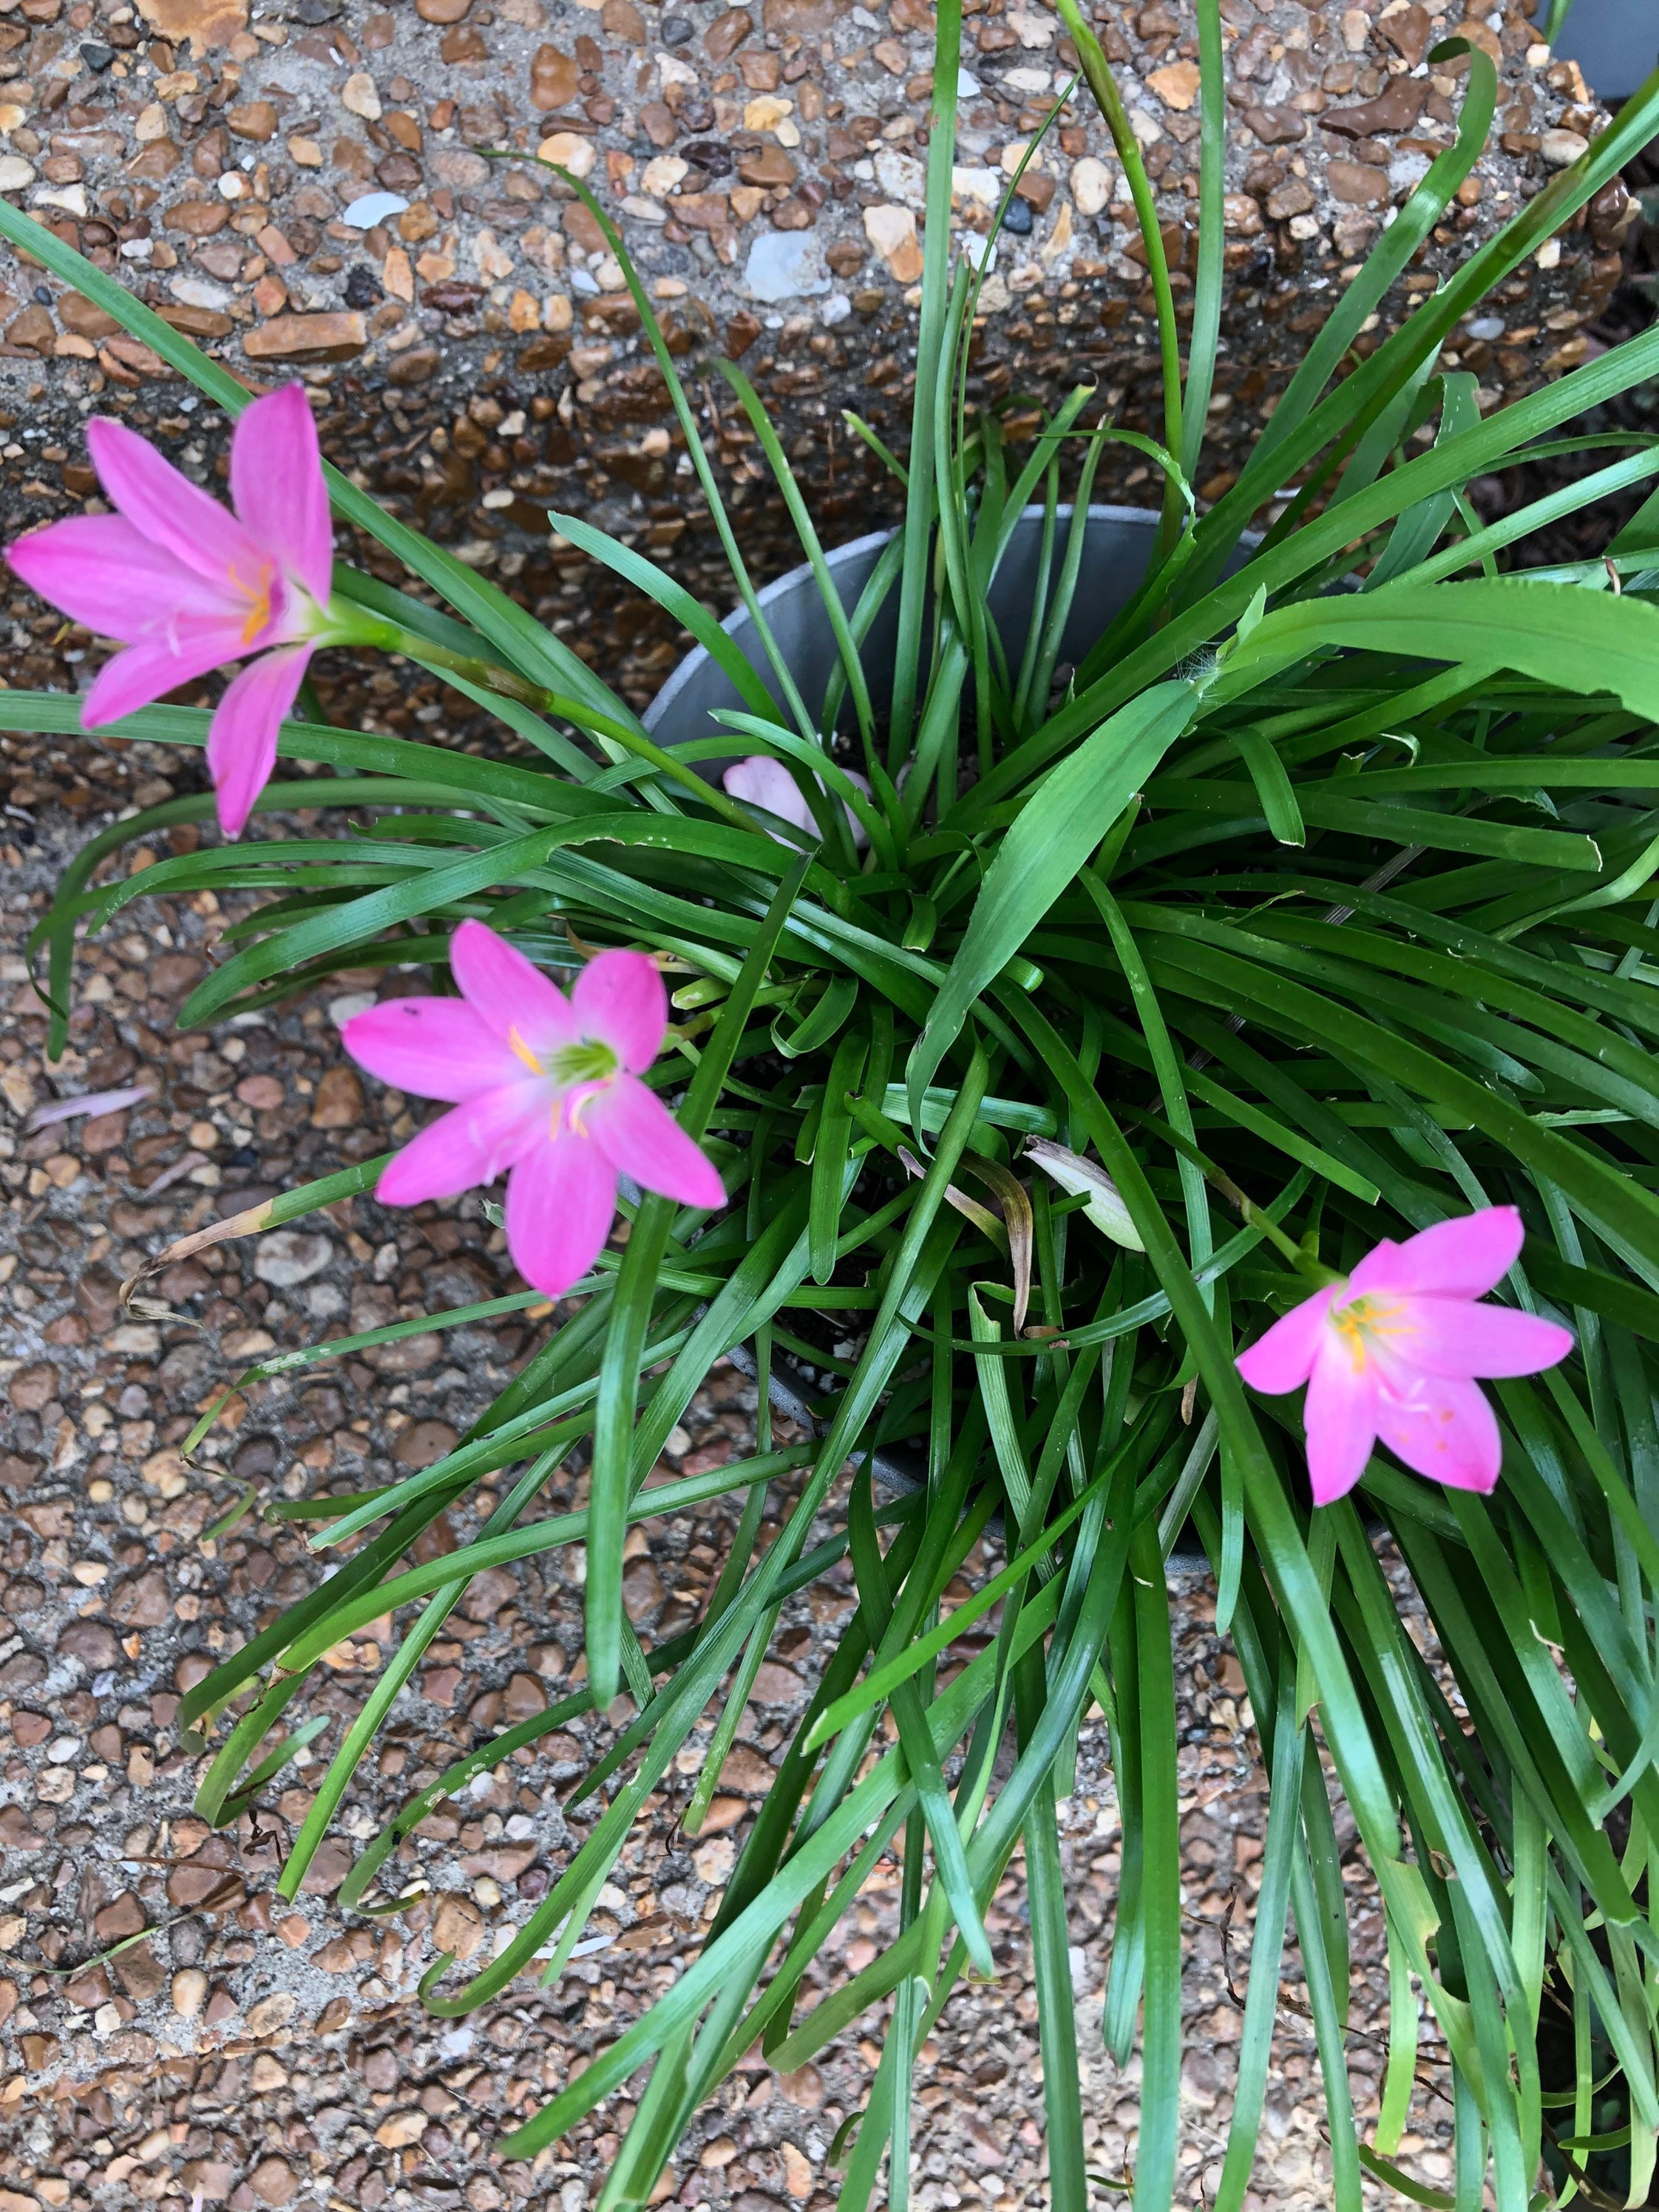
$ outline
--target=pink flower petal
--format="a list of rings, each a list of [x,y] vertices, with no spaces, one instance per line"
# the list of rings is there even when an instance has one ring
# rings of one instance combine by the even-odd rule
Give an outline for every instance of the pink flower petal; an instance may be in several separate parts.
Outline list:
[[[453,934],[450,948],[452,972],[463,994],[489,1027],[505,1041],[515,1030],[525,1048],[538,1059],[576,1041],[579,1030],[564,994],[520,951],[484,924],[471,920],[463,921]]]
[[[772,756],[750,756],[727,767],[721,781],[727,793],[749,805],[761,807],[815,837],[819,834],[809,805],[788,768]],[[856,850],[866,848],[869,836],[852,808],[842,800]],[[848,778],[867,799],[872,792],[868,779],[855,771],[847,770]]]
[[[552,1297],[561,1297],[587,1272],[605,1242],[616,1213],[616,1174],[599,1146],[568,1130],[550,1144],[538,1143],[517,1163],[509,1179],[504,1224],[511,1257],[527,1283]]]
[[[237,658],[242,649],[236,633],[228,629],[207,629],[171,643],[164,637],[150,637],[115,654],[100,670],[82,708],[82,727],[88,730],[106,726],[159,700],[182,685],[191,683]]]
[[[42,599],[97,635],[131,644],[157,633],[170,610],[186,605],[198,613],[228,612],[226,599],[121,516],[74,516],[15,541],[7,549],[7,558],[15,573]]]
[[[603,1042],[615,1052],[624,1067],[635,1074],[650,1066],[661,1048],[667,1024],[667,998],[662,977],[654,963],[645,955],[621,949],[602,952],[586,964],[577,977],[570,997],[579,1036]]]
[[[721,781],[728,795],[764,810],[801,830],[817,835],[810,808],[787,766],[771,757],[761,755],[737,761],[726,769]]]
[[[454,999],[425,996],[383,1002],[351,1018],[341,1030],[344,1047],[360,1064],[379,1079],[413,1095],[459,1103],[483,1091],[532,1080],[504,1042],[471,1004]]]
[[[1333,1336],[1324,1340],[1314,1364],[1304,1405],[1308,1459],[1315,1504],[1330,1504],[1347,1493],[1359,1480],[1371,1454],[1376,1433],[1376,1392],[1370,1366],[1363,1361],[1356,1364],[1346,1346]]]
[[[1413,1369],[1435,1376],[1475,1377],[1512,1377],[1538,1373],[1569,1357],[1576,1340],[1571,1332],[1559,1324],[1510,1308],[1458,1299],[1417,1297],[1403,1301],[1404,1328],[1389,1340],[1392,1350]]]
[[[294,383],[252,403],[239,417],[232,437],[230,481],[234,509],[251,537],[276,558],[320,605],[327,601],[331,584],[332,536],[328,499],[315,423],[302,386]]]
[[[1419,1376],[1407,1395],[1380,1389],[1376,1394],[1376,1420],[1381,1437],[1406,1465],[1425,1477],[1454,1486],[1487,1494],[1497,1486],[1501,1463],[1501,1441],[1495,1415],[1485,1395],[1473,1381],[1448,1376]]]
[[[275,764],[280,723],[292,708],[311,655],[311,647],[297,646],[266,653],[248,664],[230,683],[216,711],[210,729],[206,759],[216,788],[219,823],[226,837],[238,837]]]
[[[1332,1286],[1317,1292],[1281,1318],[1235,1363],[1240,1373],[1249,1385],[1268,1395],[1283,1395],[1307,1382],[1327,1325],[1327,1319],[1337,1286]]]
[[[725,1205],[726,1193],[717,1170],[654,1094],[632,1075],[622,1073],[587,1099],[579,1110],[579,1120],[615,1170],[644,1187],[693,1206],[711,1210]]]
[[[143,438],[112,418],[94,417],[88,425],[88,448],[104,490],[118,510],[143,534],[199,576],[230,586],[239,579],[252,590],[267,557],[234,516],[183,475]]]
[[[1350,1292],[1358,1296],[1382,1284],[1385,1278],[1391,1283],[1388,1271],[1394,1264],[1402,1247],[1395,1240],[1383,1239],[1370,1249],[1357,1266],[1349,1279]]]
[[[393,1158],[381,1175],[375,1194],[384,1203],[404,1206],[453,1195],[492,1182],[519,1159],[541,1147],[548,1129],[548,1115],[538,1086],[517,1082],[477,1095],[434,1120]]]
[[[1508,1206],[1486,1208],[1472,1215],[1434,1225],[1398,1245],[1382,1244],[1355,1267],[1350,1282],[1355,1294],[1394,1290],[1446,1297],[1478,1298],[1493,1290],[1514,1265],[1524,1241],[1524,1229],[1518,1210]]]
[[[125,1088],[58,1099],[39,1108],[30,1116],[25,1129],[28,1133],[77,1117],[110,1115],[120,1112],[155,1095],[153,1085],[142,1085]]]

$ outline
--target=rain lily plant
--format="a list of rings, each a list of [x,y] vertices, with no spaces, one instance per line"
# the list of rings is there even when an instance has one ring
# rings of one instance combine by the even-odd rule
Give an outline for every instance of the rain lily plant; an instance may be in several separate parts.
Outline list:
[[[375,1191],[380,1202],[397,1206],[450,1197],[509,1173],[504,1228],[514,1261],[527,1282],[557,1298],[588,1271],[613,1224],[619,1175],[695,1208],[718,1208],[726,1197],[720,1175],[640,1078],[660,1053],[667,1024],[667,1000],[658,967],[646,956],[619,949],[601,953],[583,969],[568,1000],[515,948],[481,922],[464,921],[453,934],[449,957],[462,997],[389,1000],[350,1018],[342,1032],[346,1048],[371,1073],[416,1096],[456,1102],[386,1164]]]
[[[1458,2205],[1650,2202],[1659,2137],[1659,447],[1571,441],[1585,473],[1484,525],[1470,486],[1549,456],[1659,371],[1659,331],[1607,347],[1509,404],[1478,392],[1455,349],[1491,296],[1603,222],[1659,124],[1659,78],[1464,261],[1460,189],[1476,178],[1498,76],[1482,33],[1426,58],[1459,100],[1368,259],[1338,286],[1263,274],[1278,234],[1230,282],[1304,329],[1310,297],[1329,305],[1236,482],[1210,504],[1207,429],[1228,253],[1221,0],[1197,0],[1197,198],[1159,190],[1079,0],[1056,0],[1087,90],[1113,127],[1146,274],[1162,369],[1159,411],[1123,422],[1081,374],[1033,434],[974,382],[987,240],[953,236],[959,0],[940,0],[903,524],[843,607],[787,456],[742,369],[721,376],[769,462],[823,595],[829,681],[806,681],[767,621],[695,404],[605,204],[568,177],[631,285],[678,463],[731,558],[733,631],[636,550],[568,514],[552,527],[654,596],[728,687],[690,723],[644,720],[605,678],[488,577],[324,470],[332,519],[374,538],[377,574],[335,563],[306,404],[231,374],[1,197],[0,227],[236,417],[232,517],[112,422],[92,428],[117,515],[58,524],[12,550],[53,604],[124,647],[85,699],[0,690],[0,725],[205,745],[228,833],[255,794],[272,834],[113,867],[128,841],[209,817],[204,790],[94,836],[39,923],[55,1055],[66,1036],[82,928],[152,894],[234,893],[220,956],[181,1013],[191,1025],[329,993],[342,970],[405,971],[345,1033],[374,1075],[448,1108],[402,1150],[193,1231],[196,1242],[300,1218],[325,1203],[385,1236],[384,1205],[459,1207],[504,1173],[508,1248],[534,1337],[509,1385],[437,1464],[364,1494],[330,1473],[271,1505],[313,1532],[319,1588],[227,1656],[180,1701],[210,1752],[199,1804],[210,1821],[278,1792],[319,1680],[310,1808],[280,1886],[292,1896],[475,1573],[578,1544],[586,1668],[541,1717],[485,1738],[372,1839],[327,1908],[401,1912],[423,1887],[424,1815],[513,1756],[580,1816],[545,1833],[544,1893],[507,1899],[465,1971],[434,1959],[422,2001],[447,2015],[558,1980],[638,1823],[700,1827],[775,1633],[817,1624],[807,1703],[688,1959],[504,2147],[533,2155],[631,2112],[602,2212],[663,2200],[693,2118],[757,2049],[775,2068],[878,2050],[836,2148],[841,2212],[904,2211],[923,2113],[914,2100],[969,1965],[1000,1969],[985,1916],[1030,1939],[1053,2212],[1090,2212],[1075,1986],[1138,2100],[1134,2212],[1231,2211],[1263,2187],[1255,2151],[1288,1972],[1318,2042],[1333,2212],[1360,2212],[1365,2180],[1449,2204],[1413,2146],[1449,2125]],[[1187,2159],[1178,1748],[1206,1724],[1177,1701],[1166,1560],[1206,1563],[1270,1781],[1224,2160],[1203,2177]],[[496,713],[502,744],[428,742],[290,715],[305,654],[396,650],[448,680],[469,719]],[[693,1615],[629,1618],[623,1565],[664,1521],[727,1547]],[[660,1463],[718,1361],[758,1379],[753,1447],[678,1474]],[[1350,2084],[1350,1915],[1386,1930],[1389,2063],[1377,2100]],[[1069,1929],[1062,1839],[1086,1788],[1123,1874],[1102,1928]],[[1170,488],[1104,557],[1088,501],[1115,438]],[[348,1728],[325,1658],[373,1620],[385,1673]],[[889,1916],[874,1956],[844,1973],[839,1929],[872,1884]],[[216,713],[142,706],[186,678],[245,661]],[[482,1373],[498,1304],[392,1325],[454,1329]],[[578,1781],[533,1765],[549,1731],[585,1730]],[[1574,515],[1576,554],[1547,566],[1538,532]],[[799,1419],[780,1448],[768,1391],[787,1382]],[[333,1346],[283,1345],[279,1385]]]

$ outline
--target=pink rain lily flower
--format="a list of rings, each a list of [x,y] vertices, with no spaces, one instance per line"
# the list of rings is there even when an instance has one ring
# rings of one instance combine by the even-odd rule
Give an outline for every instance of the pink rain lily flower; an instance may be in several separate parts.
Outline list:
[[[82,708],[83,726],[90,731],[112,722],[229,662],[248,660],[228,687],[211,722],[207,753],[223,834],[238,836],[274,765],[279,723],[292,708],[313,649],[327,636],[332,556],[328,500],[313,419],[302,387],[295,384],[251,404],[236,422],[230,453],[233,514],[187,479],[145,441],[117,420],[96,417],[88,424],[88,447],[103,490],[117,514],[70,518],[30,534],[5,549],[10,565],[30,587],[77,623],[125,646],[100,672]]]
[[[1499,1206],[1431,1227],[1401,1243],[1384,1240],[1343,1280],[1321,1290],[1280,1320],[1236,1362],[1247,1383],[1274,1395],[1309,1384],[1304,1414],[1315,1504],[1333,1504],[1358,1483],[1379,1437],[1413,1471],[1453,1486],[1487,1494],[1498,1482],[1502,1450],[1496,1418],[1475,1378],[1519,1377],[1549,1368],[1567,1357],[1576,1340],[1566,1328],[1511,1308],[1478,1303],[1502,1280],[1521,1253],[1524,1230],[1516,1208]]]
[[[747,757],[727,768],[721,781],[729,796],[764,810],[815,837],[818,834],[817,823],[793,775],[783,763],[768,755]],[[867,833],[850,806],[842,801],[856,850],[864,850],[868,843]],[[867,798],[871,793],[870,782],[862,775],[848,769],[847,777]]]
[[[600,953],[580,971],[568,999],[519,951],[484,925],[468,920],[453,935],[450,962],[462,999],[431,996],[384,1002],[350,1018],[341,1032],[348,1051],[373,1074],[405,1091],[455,1103],[392,1158],[380,1178],[376,1195],[395,1206],[454,1195],[508,1174],[504,1225],[513,1261],[530,1285],[556,1298],[588,1271],[613,1225],[619,1175],[687,1205],[709,1210],[725,1203],[724,1186],[715,1168],[639,1076],[659,1053],[667,1026],[667,995],[655,964],[644,955],[618,949]]]

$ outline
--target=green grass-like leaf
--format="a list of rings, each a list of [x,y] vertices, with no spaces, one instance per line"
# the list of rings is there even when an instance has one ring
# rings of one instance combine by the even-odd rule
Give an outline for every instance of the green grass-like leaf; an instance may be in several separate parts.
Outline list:
[[[554,519],[588,556],[647,592],[732,682],[740,704],[684,746],[651,734],[605,682],[505,593],[332,477],[337,514],[369,531],[444,607],[341,566],[366,649],[404,651],[496,717],[516,757],[291,721],[282,756],[337,772],[285,777],[264,794],[256,836],[125,868],[125,847],[209,816],[201,799],[168,802],[93,838],[68,871],[30,952],[44,952],[51,1050],[67,1038],[78,933],[105,928],[134,898],[211,892],[240,905],[185,1013],[192,1021],[316,988],[344,965],[445,964],[464,915],[564,975],[595,945],[630,944],[670,966],[674,1030],[652,1077],[720,1165],[728,1204],[708,1218],[653,1199],[546,1318],[527,1292],[281,1352],[242,1380],[279,1390],[313,1362],[411,1331],[528,1311],[541,1341],[470,1433],[437,1464],[378,1489],[277,1500],[335,1569],[180,1701],[191,1747],[207,1755],[198,1805],[218,1823],[257,1810],[299,1748],[329,1750],[281,1881],[293,1894],[423,1653],[474,1575],[585,1545],[587,1680],[452,1764],[368,1844],[340,1894],[347,1911],[392,1913],[418,1882],[371,1894],[428,1810],[576,1716],[633,1694],[568,1795],[586,1831],[529,1916],[468,1979],[431,1966],[423,2001],[443,2017],[558,1979],[631,1836],[704,1746],[683,1826],[695,1832],[711,1802],[763,1659],[792,1606],[850,1576],[839,1625],[696,1957],[507,2141],[533,2158],[646,2068],[601,2212],[650,2201],[696,2116],[758,2042],[773,2063],[799,2065],[855,2028],[883,2058],[835,2145],[848,2212],[904,2212],[920,2124],[918,2057],[969,1968],[994,1969],[987,1914],[1023,1846],[1056,2207],[1085,2212],[1061,1812],[1092,1700],[1107,1716],[1122,1838],[1102,2033],[1126,2064],[1139,2049],[1137,2212],[1171,2212],[1182,2148],[1178,1726],[1165,1559],[1195,1529],[1211,1559],[1272,1784],[1233,2113],[1218,2195],[1224,2212],[1262,2185],[1257,2158],[1280,1972],[1294,1916],[1341,2212],[1365,2178],[1422,2203],[1522,2211],[1547,2160],[1588,2201],[1640,2201],[1659,2137],[1651,1839],[1659,1833],[1659,529],[1652,499],[1607,550],[1528,568],[1531,535],[1650,482],[1652,442],[1569,425],[1653,374],[1659,333],[1646,331],[1485,418],[1440,351],[1493,285],[1583,209],[1659,123],[1659,79],[1360,359],[1354,346],[1479,161],[1495,112],[1498,74],[1462,40],[1435,57],[1468,64],[1455,141],[1336,297],[1236,485],[1202,513],[1194,487],[1219,354],[1227,15],[1196,7],[1202,111],[1190,333],[1127,113],[1082,13],[1061,0],[1080,69],[1031,137],[1027,166],[1082,82],[1118,137],[1158,313],[1161,416],[1123,424],[1080,384],[1021,447],[998,410],[967,404],[981,282],[948,250],[961,14],[939,8],[906,521],[850,608],[841,605],[805,488],[740,371],[726,370],[806,557],[836,666],[823,699],[806,699],[768,624],[679,368],[604,206],[568,179],[617,253],[752,625],[753,665],[713,613],[642,555],[574,518]],[[1515,1204],[1528,1238],[1498,1296],[1569,1320],[1572,1358],[1548,1376],[1492,1385],[1504,1464],[1491,1499],[1428,1484],[1375,1457],[1354,1501],[1313,1512],[1304,1488],[1301,1408],[1247,1394],[1234,1365],[1310,1273],[1486,1203]],[[1088,500],[1103,453],[1127,442],[1162,473],[1159,542],[1140,588],[1056,694],[1059,654],[1090,599]],[[1330,1753],[1387,1923],[1390,2045],[1380,2114],[1361,2142],[1346,2084],[1353,1948],[1339,1831],[1316,1744]],[[642,1642],[622,1604],[623,1540],[661,1516],[729,1513],[733,1529],[700,1614]],[[677,1425],[728,1353],[764,1384],[792,1360],[811,1370],[782,1449],[765,1406],[753,1450],[693,1478],[656,1474]],[[229,374],[26,215],[0,201],[1,230],[234,413],[246,401]],[[1145,1255],[1126,1252],[1020,1156],[1027,1137],[1094,1155],[1117,1187]],[[1399,2162],[1419,2116],[1420,1996],[1455,2113],[1455,2183],[1449,2198]],[[378,1676],[337,1740],[307,1711],[325,1654],[390,1617]],[[383,1162],[287,1192],[161,1255],[367,1202]],[[769,826],[702,773],[738,750],[787,763],[812,827]],[[1529,458],[1589,471],[1484,527],[1468,487]],[[888,1940],[857,1974],[823,1972],[829,1946],[873,1881],[897,1885]],[[992,588],[1035,509],[1032,608],[1024,625],[991,615]],[[0,726],[70,734],[79,702],[0,693]],[[488,1479],[483,1532],[423,1562],[415,1547]],[[208,716],[158,707],[118,735],[199,746]],[[1408,1577],[1437,1638],[1432,1665],[1403,1626],[1391,1577]],[[558,1470],[586,1458],[591,1490],[577,1510],[538,1504]],[[1553,2006],[1571,2021],[1571,2078],[1551,2070]],[[879,621],[896,628],[897,668],[878,665]],[[875,1478],[896,1464],[921,1487],[888,1497]]]

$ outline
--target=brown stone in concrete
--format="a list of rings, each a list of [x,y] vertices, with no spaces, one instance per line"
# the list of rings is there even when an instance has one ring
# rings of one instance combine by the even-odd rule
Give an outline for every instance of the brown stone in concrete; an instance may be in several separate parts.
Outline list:
[[[1408,77],[1395,77],[1376,99],[1356,106],[1326,111],[1320,118],[1322,129],[1353,138],[1361,138],[1411,130],[1421,117],[1429,88],[1425,82]]]
[[[784,37],[825,32],[833,26],[840,11],[835,0],[763,0],[763,21],[765,31]]]
[[[228,45],[244,27],[248,19],[247,0],[138,0],[139,14],[158,36],[175,46],[187,40],[198,57]]]
[[[260,100],[248,102],[228,109],[224,118],[232,136],[259,143],[268,142],[275,136],[279,119],[276,106],[269,100]]]
[[[1306,117],[1293,106],[1287,104],[1277,106],[1253,106],[1246,108],[1244,118],[1258,139],[1267,145],[1297,143],[1306,137],[1308,126]]]
[[[1334,159],[1326,165],[1326,179],[1334,198],[1347,205],[1386,205],[1390,197],[1388,173],[1364,163]]]
[[[365,317],[357,312],[329,312],[314,314],[279,315],[246,337],[243,348],[251,357],[260,360],[344,359],[362,350],[368,340]]]
[[[753,17],[744,9],[733,8],[717,17],[703,33],[703,45],[709,57],[717,63],[727,61],[741,43],[753,33]]]
[[[539,111],[550,111],[564,106],[576,97],[580,71],[574,58],[550,43],[538,46],[531,61],[531,95],[532,106]]]
[[[1414,1],[1404,9],[1383,16],[1377,27],[1383,38],[1399,52],[1409,68],[1415,68],[1423,59],[1435,34],[1433,21],[1426,9]],[[1467,26],[1459,25],[1460,34],[1468,35]]]

